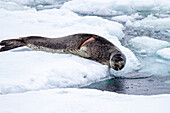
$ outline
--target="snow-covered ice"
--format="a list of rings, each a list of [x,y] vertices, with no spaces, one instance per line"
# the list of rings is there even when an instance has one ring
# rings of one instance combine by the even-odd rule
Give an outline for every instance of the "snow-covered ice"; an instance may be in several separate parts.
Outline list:
[[[168,113],[169,111],[169,107],[170,95],[145,96],[134,96],[118,94],[104,91],[105,92],[95,90],[87,89],[51,89],[53,90],[38,91],[34,91],[21,94],[16,94],[0,95],[0,108],[1,106],[0,112],[3,113],[57,113],[108,113],[149,113]]]
[[[1,72],[0,70],[0,80],[1,78],[0,85],[0,93],[3,94],[10,93],[23,92],[31,90],[36,90],[53,88],[60,87],[78,87],[79,85],[83,85],[88,84],[97,80],[99,80],[108,76],[108,67],[104,65],[99,64],[99,63],[88,60],[72,55],[64,55],[56,54],[41,52],[35,52],[29,51],[27,52],[5,52],[0,54],[1,58],[0,65]]]
[[[62,9],[55,9],[40,11],[37,12],[36,10],[32,9],[24,11],[17,11],[13,12],[2,9],[0,9],[1,15],[0,21],[1,21],[0,25],[3,29],[4,30],[0,32],[3,36],[0,37],[0,39],[5,38],[9,38],[22,36],[33,35],[40,35],[52,37],[57,37],[71,34],[76,33],[82,33],[80,32],[86,33],[90,33],[97,34],[103,36],[115,36],[121,39],[124,35],[122,31],[124,27],[120,24],[116,22],[109,21],[105,19],[99,18],[101,17],[91,16],[81,17],[74,13],[68,10]],[[5,33],[7,30],[10,31],[10,34]],[[16,31],[21,31],[19,32]]]

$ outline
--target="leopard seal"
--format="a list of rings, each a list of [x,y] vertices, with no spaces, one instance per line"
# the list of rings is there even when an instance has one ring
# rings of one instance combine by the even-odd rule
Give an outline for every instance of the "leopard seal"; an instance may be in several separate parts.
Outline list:
[[[93,34],[87,34],[84,33],[80,34],[75,34],[57,38],[50,38],[38,36],[31,36],[23,37],[16,39],[14,39],[2,40],[0,43],[1,46],[0,51],[1,52],[13,49],[19,47],[26,46],[32,49],[33,50],[40,51],[44,51],[48,52],[57,53],[72,54],[76,55],[89,59],[96,61],[105,65],[107,65],[117,71],[123,69],[126,63],[126,59],[125,55],[121,52],[119,48],[106,39],[100,36]]]

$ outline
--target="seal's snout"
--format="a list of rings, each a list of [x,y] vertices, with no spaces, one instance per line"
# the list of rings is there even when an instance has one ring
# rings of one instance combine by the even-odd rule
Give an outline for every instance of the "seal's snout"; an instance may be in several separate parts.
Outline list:
[[[119,61],[121,62],[117,62],[113,63],[113,64],[112,68],[117,71],[118,71],[124,68],[124,66],[125,66],[123,61]]]
[[[117,54],[113,56],[112,55],[110,61],[110,65],[113,69],[117,71],[121,70],[125,67],[126,61],[126,59],[124,55],[122,54]]]

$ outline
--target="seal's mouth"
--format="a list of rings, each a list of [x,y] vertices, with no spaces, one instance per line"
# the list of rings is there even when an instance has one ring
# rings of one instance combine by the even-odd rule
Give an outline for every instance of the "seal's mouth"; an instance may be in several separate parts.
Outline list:
[[[112,68],[117,71],[118,71],[124,68],[124,62],[122,61],[118,62],[114,62],[112,66]]]

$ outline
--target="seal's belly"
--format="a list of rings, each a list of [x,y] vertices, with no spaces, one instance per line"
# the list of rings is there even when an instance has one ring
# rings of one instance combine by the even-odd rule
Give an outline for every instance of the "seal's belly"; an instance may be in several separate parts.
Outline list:
[[[33,44],[27,44],[27,47],[31,48],[33,50],[38,51],[42,51],[54,53],[66,54],[67,53],[63,50],[65,49],[54,49],[42,46],[37,46]]]
[[[72,54],[80,56],[85,58],[89,58],[90,56],[86,50],[88,49],[86,47],[82,47],[79,49],[54,49],[42,46],[37,46],[33,44],[27,44],[27,47],[31,48],[33,50],[38,51],[42,51],[54,53],[65,54]]]

